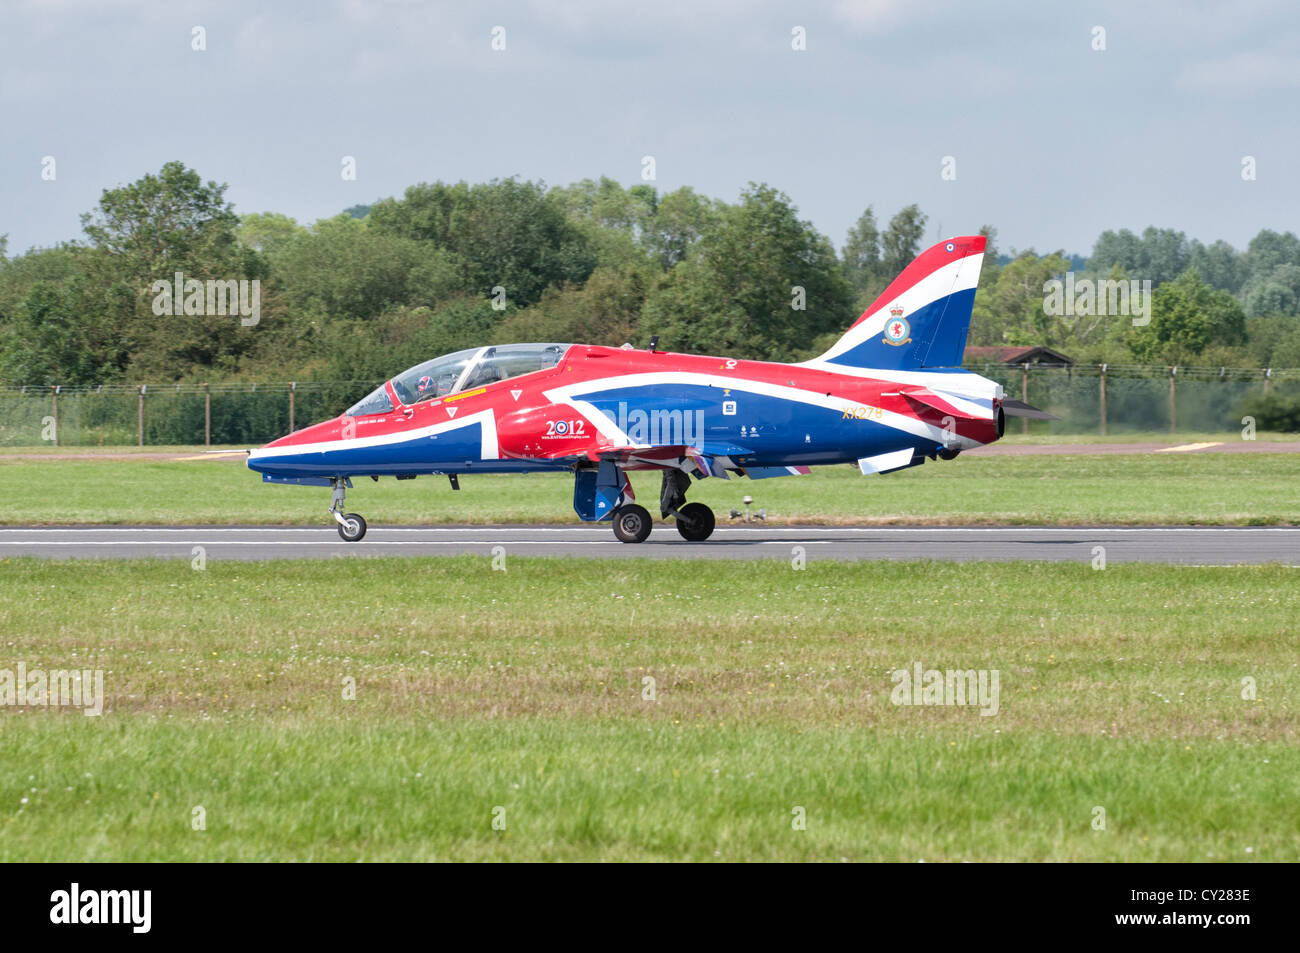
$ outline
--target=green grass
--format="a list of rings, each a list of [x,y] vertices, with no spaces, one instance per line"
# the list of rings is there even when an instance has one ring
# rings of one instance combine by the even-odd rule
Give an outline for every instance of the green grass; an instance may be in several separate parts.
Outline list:
[[[1086,564],[811,563],[800,573],[783,563],[550,560],[509,556],[503,573],[486,557],[209,564],[197,572],[186,562],[0,560],[0,668],[102,668],[109,700],[102,718],[43,708],[0,709],[0,859],[893,859],[1300,860],[1300,760],[1294,625],[1300,609],[1295,571],[1274,566],[1221,568],[1121,565],[1096,573]],[[895,707],[889,671],[921,661],[926,667],[999,670],[1000,712],[983,718],[976,707]],[[1106,808],[1107,830],[1091,829],[1095,806]],[[205,809],[207,830],[191,830],[192,810]],[[806,810],[807,830],[792,830],[793,809]],[[1255,679],[1257,698],[1242,699],[1242,679]],[[491,828],[494,808],[505,808],[505,831]],[[642,698],[645,677],[656,679],[656,700]],[[344,679],[356,679],[356,700],[343,699]]]
[[[854,466],[816,468],[811,475],[758,481],[709,479],[695,484],[690,497],[713,506],[723,517],[749,493],[774,523],[1124,524],[1300,525],[1300,458],[1293,454],[1254,454],[1147,454],[1094,456],[958,457],[879,477],[863,477]],[[239,459],[189,461],[48,459],[36,456],[0,459],[0,493],[6,502],[0,521],[7,524],[327,524],[328,489],[264,484]],[[463,476],[461,492],[453,493],[444,478],[424,477],[411,481],[357,479],[348,496],[348,510],[360,513],[376,525],[572,522],[572,477],[566,474]],[[638,497],[657,510],[658,474],[633,474]]]

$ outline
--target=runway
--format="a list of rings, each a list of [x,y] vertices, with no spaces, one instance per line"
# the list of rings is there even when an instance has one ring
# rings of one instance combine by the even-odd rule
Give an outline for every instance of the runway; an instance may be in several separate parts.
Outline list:
[[[927,559],[954,561],[989,560],[1037,560],[1093,562],[1102,546],[1106,563],[1135,562],[1222,565],[1277,562],[1300,567],[1300,528],[1122,527],[807,527],[721,526],[706,543],[685,543],[671,525],[657,523],[649,539],[640,545],[616,542],[609,526],[516,526],[372,527],[360,543],[344,543],[332,527],[237,526],[233,527],[0,527],[0,558],[18,556],[57,558],[193,558],[202,546],[204,559],[249,560],[470,554],[491,557],[496,549],[509,555],[605,558],[792,559],[818,560]]]

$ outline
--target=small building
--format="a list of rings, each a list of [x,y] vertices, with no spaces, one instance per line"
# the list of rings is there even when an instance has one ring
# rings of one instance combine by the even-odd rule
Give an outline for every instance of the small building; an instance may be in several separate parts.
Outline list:
[[[965,348],[963,363],[1003,364],[1012,366],[1035,365],[1045,365],[1067,367],[1072,367],[1075,363],[1073,359],[1062,353],[1046,346],[969,346]]]

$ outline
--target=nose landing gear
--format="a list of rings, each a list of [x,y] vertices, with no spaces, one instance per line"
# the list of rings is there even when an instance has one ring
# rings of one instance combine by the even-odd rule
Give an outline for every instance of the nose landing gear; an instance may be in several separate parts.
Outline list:
[[[616,538],[625,543],[641,543],[649,536],[652,526],[652,520],[649,512],[643,507],[637,504],[628,504],[618,508],[613,514],[613,527]]]
[[[340,478],[331,478],[332,494],[331,506],[329,511],[338,525],[339,536],[346,542],[358,542],[365,536],[367,529],[366,521],[358,514],[353,513],[343,514],[346,487],[350,486],[350,481],[347,477]]]

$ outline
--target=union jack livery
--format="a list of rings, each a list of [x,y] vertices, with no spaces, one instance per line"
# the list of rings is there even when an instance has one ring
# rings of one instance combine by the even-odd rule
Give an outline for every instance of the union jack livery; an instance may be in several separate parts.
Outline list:
[[[714,530],[715,516],[703,503],[685,501],[693,480],[737,474],[752,479],[808,474],[810,467],[856,461],[863,474],[889,473],[993,442],[1003,434],[1005,415],[1047,416],[1005,396],[1000,384],[960,368],[986,241],[981,235],[939,242],[911,263],[828,351],[813,360],[791,364],[680,354],[649,350],[570,344],[512,344],[469,349],[427,361],[389,380],[339,417],[302,429],[251,452],[247,464],[268,482],[332,487],[331,511],[343,540],[359,541],[367,532],[364,518],[342,510],[350,478],[445,474],[457,490],[459,474],[570,470],[575,475],[574,509],[583,521],[612,521],[615,535],[624,542],[642,542],[651,533],[651,514],[634,500],[628,471],[661,470],[660,514],[688,541],[705,541]]]

